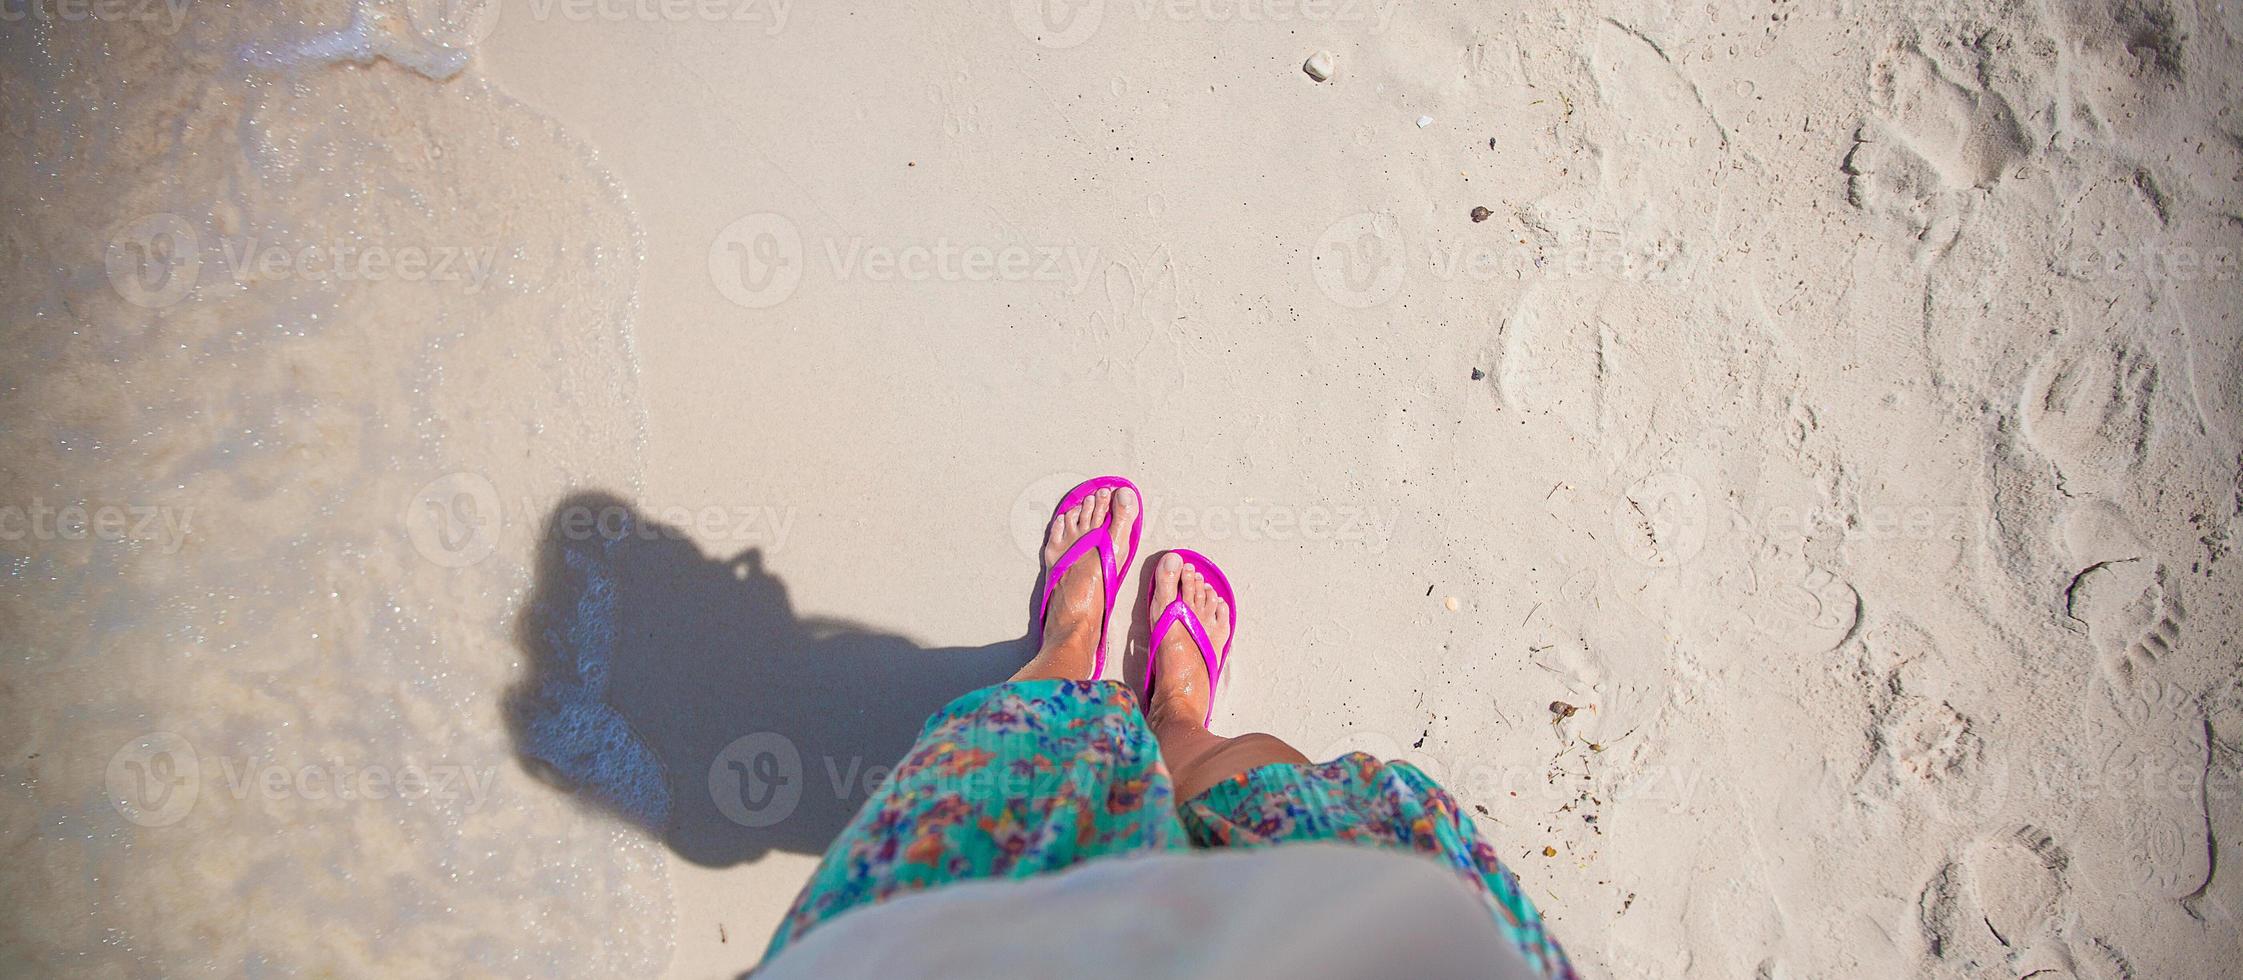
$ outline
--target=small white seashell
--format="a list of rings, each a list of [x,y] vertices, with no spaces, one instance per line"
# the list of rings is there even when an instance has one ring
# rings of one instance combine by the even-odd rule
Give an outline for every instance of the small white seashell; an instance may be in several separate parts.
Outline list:
[[[1303,71],[1316,82],[1323,82],[1329,80],[1334,74],[1332,55],[1323,51],[1319,51],[1312,54],[1303,64]]]
[[[1424,128],[1430,126],[1434,121],[1432,116],[1422,115],[1416,119],[1416,125],[1420,128]]]

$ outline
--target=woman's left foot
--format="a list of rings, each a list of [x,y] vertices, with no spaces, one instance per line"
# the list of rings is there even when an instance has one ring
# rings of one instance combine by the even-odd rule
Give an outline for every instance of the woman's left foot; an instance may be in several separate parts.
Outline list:
[[[1082,555],[1061,572],[1058,587],[1053,591],[1042,628],[1042,647],[1029,667],[1041,676],[1091,679],[1096,668],[1098,647],[1108,615],[1101,562],[1094,551]],[[1104,488],[1052,519],[1041,555],[1046,577],[1052,573],[1052,566],[1085,534],[1109,523],[1118,530],[1130,528],[1137,519],[1139,503],[1131,488]]]
[[[1214,686],[1205,657],[1189,630],[1180,624],[1171,626],[1159,642],[1153,665],[1152,689],[1147,692],[1146,716],[1157,730],[1167,729],[1172,722],[1182,721],[1192,726],[1203,725],[1212,701]],[[1173,551],[1163,554],[1153,568],[1150,613],[1155,623],[1171,602],[1181,599],[1202,625],[1215,651],[1223,651],[1232,631],[1231,610],[1201,570],[1194,567]]]

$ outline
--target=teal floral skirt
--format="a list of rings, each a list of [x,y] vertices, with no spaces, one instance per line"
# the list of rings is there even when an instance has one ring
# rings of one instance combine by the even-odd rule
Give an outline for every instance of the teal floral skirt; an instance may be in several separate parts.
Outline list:
[[[914,747],[827,851],[765,951],[766,961],[815,926],[857,907],[963,880],[1030,877],[1104,857],[1208,847],[1263,847],[1303,841],[1340,841],[1420,853],[1449,867],[1483,895],[1500,929],[1546,978],[1573,978],[1572,966],[1517,883],[1442,788],[1414,766],[1355,753],[1319,765],[1269,764],[1241,774],[1180,802],[1130,687],[1111,681],[1036,680],[1002,683],[959,697],[931,717]]]

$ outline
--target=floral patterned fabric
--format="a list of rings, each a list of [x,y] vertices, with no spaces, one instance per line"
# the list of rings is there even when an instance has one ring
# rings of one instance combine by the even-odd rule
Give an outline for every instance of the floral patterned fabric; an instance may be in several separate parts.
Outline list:
[[[1421,853],[1452,868],[1485,897],[1499,926],[1530,963],[1551,979],[1575,976],[1562,950],[1543,928],[1540,915],[1445,791],[1416,768],[1355,753],[1321,765],[1268,765],[1238,775],[1179,805],[1156,742],[1129,687],[1112,681],[1034,680],[999,684],[961,696],[932,716],[912,750],[830,847],[766,949],[765,961],[817,925],[853,909],[948,883],[989,878],[1026,878],[1103,857],[1203,847],[1261,847],[1301,841],[1333,840]]]
[[[1560,946],[1545,932],[1540,914],[1511,874],[1459,810],[1451,796],[1423,772],[1407,762],[1386,763],[1359,751],[1319,765],[1265,765],[1225,780],[1183,804],[1180,817],[1196,845],[1208,847],[1266,847],[1291,842],[1329,840],[1413,851],[1428,856],[1457,872],[1489,901],[1500,929],[1532,966],[1548,978],[1573,978],[1574,972]]]

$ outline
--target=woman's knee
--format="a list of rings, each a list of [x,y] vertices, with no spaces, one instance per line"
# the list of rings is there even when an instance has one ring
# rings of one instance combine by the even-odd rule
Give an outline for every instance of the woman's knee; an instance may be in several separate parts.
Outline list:
[[[1271,734],[1256,732],[1231,738],[1226,749],[1242,756],[1266,757],[1270,762],[1308,763],[1307,757],[1288,743]]]

